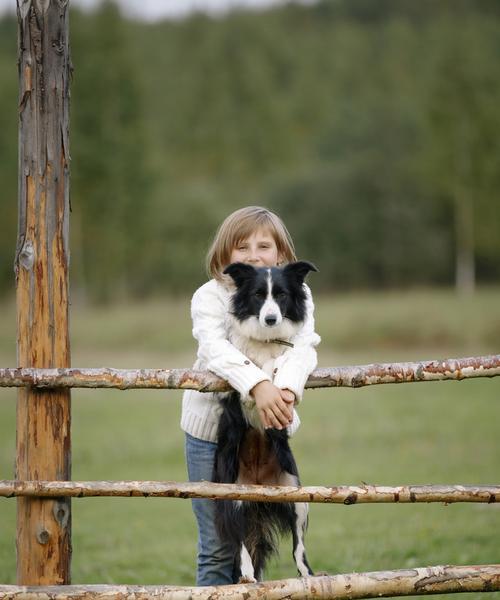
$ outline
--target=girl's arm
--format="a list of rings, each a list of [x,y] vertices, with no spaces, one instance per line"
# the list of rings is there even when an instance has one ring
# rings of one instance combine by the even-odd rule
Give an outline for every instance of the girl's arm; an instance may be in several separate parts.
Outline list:
[[[277,358],[275,362],[275,373],[273,381],[278,388],[285,390],[290,390],[295,396],[295,402],[298,403],[302,398],[304,387],[307,380],[312,371],[316,368],[317,362],[317,355],[315,347],[320,343],[321,339],[319,335],[315,333],[314,329],[315,325],[314,320],[314,305],[309,287],[304,284],[306,292],[306,318],[303,326],[296,336],[289,340],[294,344],[294,348],[289,348],[286,352]]]

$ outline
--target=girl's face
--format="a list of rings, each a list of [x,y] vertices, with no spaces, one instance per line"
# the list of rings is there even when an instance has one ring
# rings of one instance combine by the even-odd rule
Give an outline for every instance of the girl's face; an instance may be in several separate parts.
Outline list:
[[[258,229],[255,233],[251,234],[248,238],[238,243],[231,253],[230,258],[230,263],[239,262],[251,265],[255,267],[275,266],[283,259],[278,252],[275,240],[271,234],[264,229]]]

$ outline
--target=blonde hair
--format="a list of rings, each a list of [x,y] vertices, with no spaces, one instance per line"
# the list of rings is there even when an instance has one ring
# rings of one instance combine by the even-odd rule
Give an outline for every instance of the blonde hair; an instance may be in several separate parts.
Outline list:
[[[220,281],[224,279],[223,272],[224,268],[229,264],[231,253],[238,243],[246,239],[257,230],[262,228],[268,231],[273,237],[277,247],[278,253],[285,262],[292,262],[297,260],[292,239],[286,227],[280,218],[276,214],[265,208],[256,206],[251,206],[237,210],[229,215],[219,227],[207,255],[206,264],[208,275]]]

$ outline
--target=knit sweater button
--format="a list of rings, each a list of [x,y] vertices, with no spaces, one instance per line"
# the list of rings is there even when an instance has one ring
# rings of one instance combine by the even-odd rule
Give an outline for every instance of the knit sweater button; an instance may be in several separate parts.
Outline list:
[[[245,360],[244,363],[246,365],[250,365],[250,361],[249,360]]]

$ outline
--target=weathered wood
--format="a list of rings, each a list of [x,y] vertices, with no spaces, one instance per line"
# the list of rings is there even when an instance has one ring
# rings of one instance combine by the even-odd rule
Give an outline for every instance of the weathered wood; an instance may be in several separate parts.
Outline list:
[[[500,564],[474,566],[438,566],[397,570],[278,580],[253,584],[239,584],[227,586],[189,587],[165,586],[111,585],[95,585],[36,587],[0,586],[0,600],[85,600],[145,600],[153,598],[160,600],[222,600],[226,598],[233,600],[281,600],[285,598],[292,600],[350,600],[368,598],[470,592],[492,592],[500,590]]]
[[[0,387],[14,387],[33,386],[39,388],[54,387],[140,389],[144,388],[165,389],[193,389],[204,392],[227,391],[231,389],[228,383],[210,372],[185,369],[149,369],[127,370],[108,368],[88,368],[28,369],[2,368],[0,372]],[[500,355],[483,356],[414,362],[375,364],[357,366],[347,366],[317,369],[310,375],[306,388],[339,387],[358,387],[377,384],[446,380],[458,380],[481,377],[494,377],[500,375]]]
[[[423,503],[440,502],[445,503],[468,502],[497,503],[500,499],[500,485],[483,486],[461,485],[389,486],[379,486],[364,484],[360,486],[336,486],[332,487],[314,486],[301,487],[224,484],[205,482],[131,481],[20,481],[0,480],[0,497],[90,497],[101,496],[124,497],[159,497],[225,499],[256,501],[265,502],[303,502],[336,503],[348,505],[364,503]]]
[[[68,145],[70,64],[68,38],[68,0],[18,0],[19,126],[19,210],[18,233],[15,263],[17,302],[18,346],[18,365],[24,368],[66,367],[70,365],[68,326],[68,309],[69,149]],[[19,391],[17,406],[17,444],[16,477],[20,479],[70,479],[70,391],[66,389],[37,389],[27,387]],[[17,523],[17,581],[22,584],[55,584],[68,583],[70,579],[70,502],[67,498],[55,500],[26,497],[18,500]]]

